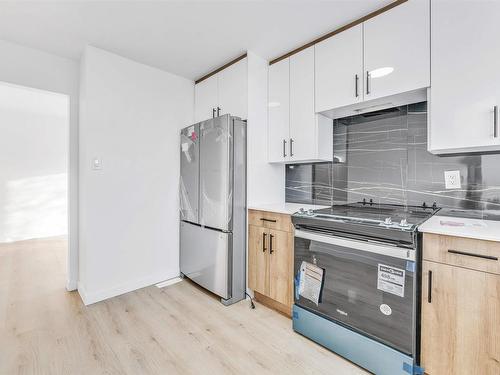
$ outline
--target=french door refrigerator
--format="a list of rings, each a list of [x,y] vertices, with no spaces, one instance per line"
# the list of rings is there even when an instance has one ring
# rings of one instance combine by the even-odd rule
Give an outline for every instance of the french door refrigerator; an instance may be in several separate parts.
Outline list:
[[[221,297],[221,302],[227,305],[237,302],[245,298],[246,268],[245,260],[246,236],[246,122],[236,117],[225,115],[195,124],[181,130],[180,160],[180,270],[182,275]]]

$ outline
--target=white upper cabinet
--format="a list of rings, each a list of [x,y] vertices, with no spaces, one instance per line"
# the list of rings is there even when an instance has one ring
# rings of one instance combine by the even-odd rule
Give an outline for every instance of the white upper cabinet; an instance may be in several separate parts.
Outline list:
[[[333,121],[315,113],[314,54],[314,46],[269,66],[269,127],[268,136],[269,162],[294,163],[321,161],[331,161],[333,156]]]
[[[334,35],[315,45],[315,103],[315,110],[333,118],[337,118],[399,105],[426,99],[426,88],[430,86],[430,7],[429,0],[410,0],[360,24]]]
[[[247,119],[247,88],[248,84],[247,63],[247,59],[245,58],[221,71],[218,75],[218,86],[219,98],[218,105],[220,109],[220,115],[225,114],[230,114],[239,117],[243,119]]]
[[[327,119],[322,120],[322,115],[315,115],[315,92],[314,47],[310,47],[290,57],[290,119],[289,158],[290,162],[302,162],[312,160],[318,161],[325,160],[332,160],[333,144],[333,122]]]
[[[315,45],[315,81],[316,99],[315,108],[316,112],[320,112],[356,103],[363,100],[363,86],[364,82],[363,69],[363,32],[362,25],[360,24],[338,34]]]
[[[289,156],[289,144],[290,102],[289,59],[287,58],[269,66],[268,99],[268,160],[271,162],[282,162],[288,160]]]
[[[410,0],[363,23],[364,33],[364,100],[370,100],[423,88],[430,86],[430,7],[429,0]]]
[[[218,104],[218,80],[216,74],[206,79],[195,85],[195,122],[199,122],[213,117],[215,113],[216,108]]]
[[[230,114],[245,119],[247,118],[247,88],[248,84],[247,63],[247,57],[221,71],[211,76],[195,85],[195,121],[198,122],[202,121],[225,114]]]
[[[500,104],[500,1],[459,1],[441,0],[432,2],[432,51],[431,56],[432,84],[430,92],[428,147],[431,153],[449,153],[491,151],[500,151],[500,135],[498,111]]]

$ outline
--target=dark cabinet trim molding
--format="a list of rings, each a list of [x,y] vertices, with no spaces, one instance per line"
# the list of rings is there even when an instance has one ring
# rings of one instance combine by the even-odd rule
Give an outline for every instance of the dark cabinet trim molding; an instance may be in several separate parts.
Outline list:
[[[195,79],[195,84],[197,84],[216,74],[230,66],[247,57],[247,53],[244,54],[234,59],[222,66],[196,80]]]
[[[326,34],[310,42],[287,53],[270,61],[269,64],[270,65],[274,64],[318,43],[331,37],[355,26],[362,23],[383,13],[395,7],[408,1],[409,0],[397,0],[371,13],[337,29]]]

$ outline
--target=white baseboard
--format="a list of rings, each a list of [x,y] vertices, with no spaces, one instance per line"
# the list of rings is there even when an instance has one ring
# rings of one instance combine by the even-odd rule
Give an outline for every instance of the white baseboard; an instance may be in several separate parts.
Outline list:
[[[114,287],[102,290],[92,292],[88,292],[84,285],[80,282],[78,282],[78,291],[81,297],[84,304],[89,305],[98,302],[142,288],[153,285],[165,280],[165,275],[164,273],[161,275],[156,275],[147,277],[137,280],[130,281]]]
[[[66,285],[66,290],[69,291],[74,291],[78,289],[78,282],[75,280],[67,280]]]
[[[182,281],[182,278],[180,277],[175,277],[161,282],[155,285],[156,287],[161,288],[171,285],[172,285],[181,281]]]

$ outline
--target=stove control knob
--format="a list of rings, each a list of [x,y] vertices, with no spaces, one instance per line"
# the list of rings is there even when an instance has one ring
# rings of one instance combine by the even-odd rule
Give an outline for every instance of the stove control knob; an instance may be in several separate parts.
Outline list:
[[[305,214],[306,211],[305,210],[302,206],[299,210],[300,215],[301,214]]]
[[[386,218],[385,217],[384,224],[387,225],[391,225],[392,223],[392,218],[390,217]]]
[[[404,227],[410,226],[409,225],[406,219],[402,219],[400,222],[399,226]]]
[[[307,215],[312,216],[314,213],[312,209],[308,209],[307,211]]]

